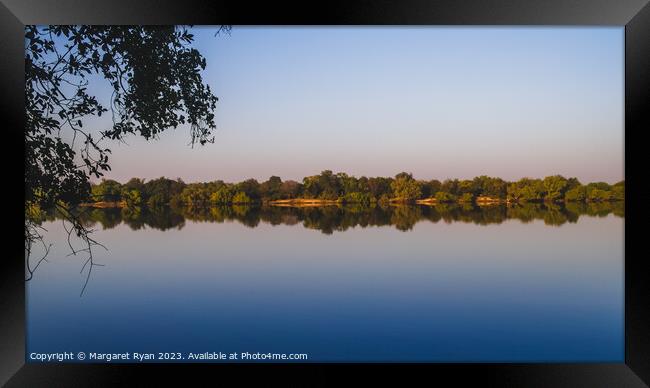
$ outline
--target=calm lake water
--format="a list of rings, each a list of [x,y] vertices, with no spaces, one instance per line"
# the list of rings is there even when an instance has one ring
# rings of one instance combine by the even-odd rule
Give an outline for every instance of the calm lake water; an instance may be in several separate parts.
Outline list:
[[[623,362],[624,356],[624,213],[621,205],[530,206],[477,208],[409,206],[371,209],[330,207],[309,209],[236,207],[186,210],[93,210],[84,215],[88,225],[94,225],[93,237],[109,249],[94,248],[96,264],[82,296],[87,267],[81,274],[84,256],[70,256],[61,220],[51,219],[43,224],[53,249],[27,285],[27,348],[28,353],[81,352],[114,353],[201,352],[307,353],[309,362],[362,361],[445,362]]]

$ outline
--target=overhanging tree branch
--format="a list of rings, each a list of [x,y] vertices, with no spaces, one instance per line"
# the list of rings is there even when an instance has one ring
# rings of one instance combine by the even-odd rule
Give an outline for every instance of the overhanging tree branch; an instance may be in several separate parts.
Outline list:
[[[192,47],[193,36],[185,26],[25,26],[25,91],[26,113],[25,144],[25,233],[26,255],[31,254],[32,244],[43,239],[37,228],[40,221],[35,215],[41,209],[73,206],[88,199],[90,194],[90,175],[99,178],[110,169],[109,159],[110,149],[102,144],[109,140],[123,141],[127,135],[141,136],[147,139],[156,138],[167,129],[188,124],[190,132],[190,145],[214,142],[216,97],[202,79],[201,73],[206,67],[206,61],[198,51]],[[109,110],[88,89],[91,76],[103,79],[111,90],[109,105],[112,115],[111,128],[100,130],[98,139],[83,125],[88,117],[100,116]],[[89,261],[84,262],[84,268],[89,265],[88,278],[93,267],[92,246],[100,245],[89,237],[89,233],[68,209],[71,231],[86,242]],[[29,279],[48,253],[31,269],[28,258],[26,265]],[[229,26],[222,26],[216,33],[231,31]],[[79,136],[83,141],[81,147],[77,148],[76,141]]]

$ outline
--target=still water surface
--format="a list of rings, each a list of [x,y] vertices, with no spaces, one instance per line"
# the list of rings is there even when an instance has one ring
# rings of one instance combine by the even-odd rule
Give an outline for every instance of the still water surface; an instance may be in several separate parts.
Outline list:
[[[175,211],[92,210],[83,217],[96,229],[93,236],[109,249],[94,249],[96,266],[81,297],[86,272],[79,274],[85,257],[70,256],[61,220],[51,219],[43,224],[53,245],[50,255],[27,284],[27,352],[142,352],[218,352],[307,353],[310,361],[513,362],[577,361],[620,362],[624,359],[624,282],[623,261],[624,221],[622,209],[599,205],[555,208],[535,206],[516,208],[403,207],[379,208],[223,208]]]

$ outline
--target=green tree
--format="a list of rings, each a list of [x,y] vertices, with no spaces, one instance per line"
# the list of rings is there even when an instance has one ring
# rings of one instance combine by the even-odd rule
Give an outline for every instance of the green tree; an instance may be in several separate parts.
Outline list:
[[[373,197],[377,198],[381,198],[383,196],[389,198],[392,196],[391,187],[392,179],[383,177],[372,177],[368,179],[368,188]]]
[[[468,192],[461,195],[458,199],[459,202],[468,203],[469,203],[473,202],[474,198],[473,194],[472,194]]]
[[[282,199],[286,199],[295,198],[299,197],[302,193],[302,184],[292,180],[288,180],[281,183],[279,190],[281,200]]]
[[[303,177],[303,191],[306,198],[317,198],[322,191],[322,189],[319,184],[318,180],[319,176],[314,176]]]
[[[473,179],[475,190],[474,194],[478,196],[486,196],[494,198],[505,199],[507,195],[507,182],[500,178],[494,178],[483,175]]]
[[[334,175],[331,170],[324,170],[317,178],[318,186],[321,190],[319,198],[330,200],[334,200],[338,199],[342,192],[338,176]]]
[[[544,198],[545,192],[544,183],[539,179],[524,178],[512,183],[507,186],[507,196],[508,200],[516,202],[535,202],[540,201]]]
[[[592,202],[597,202],[611,199],[611,193],[612,187],[605,182],[591,182],[585,186],[586,194],[586,200]]]
[[[461,197],[464,194],[469,194],[472,196],[476,194],[480,193],[480,188],[476,185],[474,181],[470,180],[463,180],[459,182],[457,187],[458,193]]]
[[[140,191],[135,189],[130,189],[132,190],[124,190],[122,193],[122,197],[126,203],[128,208],[137,208],[141,206],[143,202],[142,199],[141,193]]]
[[[181,195],[186,186],[186,185],[180,178],[175,180],[170,179],[163,177],[145,182],[143,189],[143,196],[149,207],[159,207],[168,205],[174,197]]]
[[[101,183],[92,186],[91,193],[92,191],[92,199],[96,201],[120,201],[122,193],[122,185],[118,182],[114,180],[106,179],[102,179]]]
[[[259,187],[260,194],[261,198],[273,200],[280,199],[282,196],[281,191],[282,181],[280,177],[276,176],[271,176],[267,181],[262,183]]]
[[[594,188],[588,192],[587,196],[587,200],[588,200],[592,202],[597,202],[608,201],[612,199],[612,192],[607,190],[603,190],[598,188]]]
[[[440,187],[440,191],[446,192],[453,195],[458,195],[459,193],[459,180],[457,179],[445,179]]]
[[[436,179],[421,183],[422,191],[422,196],[425,198],[433,197],[439,191],[440,191],[442,184],[439,180]]]
[[[227,204],[232,203],[233,199],[235,193],[233,187],[226,185],[224,185],[210,195],[210,201],[214,204]]]
[[[136,190],[140,192],[140,193],[144,192],[144,180],[139,178],[132,178],[124,184],[122,186],[123,190]]]
[[[232,199],[232,203],[235,204],[250,204],[252,201],[250,197],[245,193],[241,191],[240,191],[236,193]]]
[[[566,189],[567,191],[575,188],[578,187],[582,186],[582,185],[578,179],[574,177],[567,179],[567,184]]]
[[[568,186],[568,182],[565,178],[560,175],[555,175],[544,178],[543,183],[545,194],[544,200],[554,202],[562,199],[566,190]]]
[[[395,178],[391,184],[391,188],[393,193],[396,198],[401,200],[408,201],[412,201],[421,197],[422,195],[422,191],[420,182],[416,181],[413,177],[411,173],[402,172],[396,175]]]
[[[180,196],[181,202],[187,205],[202,205],[206,204],[210,202],[210,196],[212,192],[209,186],[211,185],[204,183],[192,183],[194,184],[189,184],[181,191]],[[170,196],[170,202],[172,197]]]
[[[435,194],[435,198],[437,202],[443,203],[447,203],[456,201],[457,197],[454,195],[450,193],[444,191],[440,191]]]
[[[236,190],[240,191],[247,195],[251,201],[258,201],[260,198],[260,185],[257,180],[253,179],[248,179],[241,182],[236,185]]]
[[[581,202],[585,200],[586,198],[586,188],[583,186],[577,186],[567,191],[566,192],[564,197],[565,201],[572,202]]]
[[[375,201],[374,197],[368,192],[364,193],[360,192],[353,192],[347,193],[342,197],[343,202],[346,203],[358,204],[366,206]]]
[[[612,186],[611,193],[612,191],[612,199],[616,200],[621,201],[625,199],[625,182],[621,181]]]

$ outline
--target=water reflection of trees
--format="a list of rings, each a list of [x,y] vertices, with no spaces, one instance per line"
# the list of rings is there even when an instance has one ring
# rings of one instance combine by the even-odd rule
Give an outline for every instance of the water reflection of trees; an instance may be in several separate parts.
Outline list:
[[[101,209],[83,208],[77,210],[80,218],[87,227],[99,226],[103,229],[111,229],[122,223],[134,230],[149,228],[163,230],[183,228],[186,220],[197,222],[237,222],[252,228],[256,227],[261,223],[276,225],[292,225],[301,224],[306,228],[318,230],[326,234],[347,230],[354,227],[385,226],[392,226],[401,231],[411,230],[415,224],[422,221],[451,223],[456,222],[471,223],[479,225],[499,224],[512,218],[526,223],[541,219],[546,225],[558,226],[568,223],[576,223],[581,216],[602,217],[612,214],[624,218],[624,202],[610,202],[608,203],[584,203],[550,204],[530,203],[507,206],[499,205],[482,207],[469,204],[441,204],[433,206],[331,206],[296,208],[298,207],[246,206],[197,207],[123,208],[113,208]],[[53,220],[58,218],[56,213],[48,213],[44,218]]]

